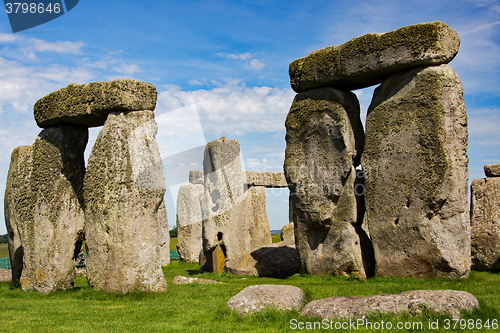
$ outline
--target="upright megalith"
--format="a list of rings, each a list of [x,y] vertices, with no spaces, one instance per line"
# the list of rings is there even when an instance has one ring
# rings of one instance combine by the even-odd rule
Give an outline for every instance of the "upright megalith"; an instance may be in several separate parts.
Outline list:
[[[300,58],[292,62],[289,67],[290,81],[292,88],[298,93],[311,89],[328,86],[343,90],[349,90],[367,87],[381,82],[391,75],[420,66],[434,66],[450,62],[458,52],[460,41],[458,34],[443,22],[431,22],[406,26],[388,33],[371,33],[353,39],[339,46],[332,46],[312,52],[304,58]]]
[[[198,173],[191,171],[189,179],[191,183],[181,186],[178,192],[177,201],[177,248],[180,256],[180,260],[188,262],[198,262],[200,253],[202,250],[202,221],[201,200],[204,190],[204,185],[199,183],[202,178]]]
[[[158,292],[166,290],[166,283],[162,272],[159,251],[159,210],[165,190],[165,185],[158,146],[155,138],[157,127],[152,110],[151,111],[111,112],[98,136],[89,159],[84,185],[85,219],[87,258],[87,277],[90,287],[106,291],[127,292],[139,290]]]
[[[449,65],[418,68],[391,76],[376,89],[366,119],[366,143],[361,162],[366,172],[366,221],[375,252],[376,275],[424,277],[461,277],[468,274],[470,267],[470,234],[469,213],[467,207],[468,160],[467,155],[467,118],[462,96],[463,92],[459,78]]]
[[[23,268],[23,248],[21,238],[21,234],[26,234],[28,225],[32,225],[32,209],[30,180],[32,169],[32,146],[22,146],[14,149],[11,155],[11,160],[7,177],[7,181],[4,198],[4,211],[6,227],[8,235],[8,247],[12,271],[12,282],[15,286],[19,285]]]
[[[252,249],[271,244],[271,237],[265,209],[265,188],[251,187],[246,190],[245,181],[245,174],[241,168],[239,144],[237,140],[230,140],[223,138],[209,142],[205,148],[204,159],[205,188],[202,198],[203,230],[203,250],[209,263],[211,259],[211,253],[219,246],[228,260],[239,256]]]
[[[44,128],[55,124],[66,123],[71,123],[83,125],[90,127],[99,126],[103,125],[110,111],[118,111],[154,110],[156,105],[157,93],[156,88],[151,84],[139,81],[127,79],[120,79],[112,81],[102,81],[81,85],[71,84],[42,98],[35,103],[34,110],[34,116],[38,126]]]
[[[497,170],[500,169],[500,164],[488,164],[483,167],[487,178],[474,179],[471,184],[471,202],[470,211],[471,225],[473,226],[489,224],[500,224],[500,172]]]
[[[364,143],[364,133],[360,117],[359,104],[355,94],[330,88],[320,88],[301,93],[296,96],[286,119],[286,147],[284,169],[290,192],[291,218],[295,228],[295,240],[302,271],[312,274],[356,274],[362,277],[366,276],[364,267],[358,232],[357,208],[355,192],[356,167],[359,163]]]
[[[170,237],[168,220],[166,207],[163,199],[158,209],[158,237],[159,237],[158,241],[159,251],[159,261],[161,266],[166,266],[170,264]]]
[[[84,153],[88,138],[88,131],[87,127],[76,125],[55,125],[41,131],[32,147],[32,168],[29,187],[31,192],[30,199],[29,218],[26,225],[19,228],[24,252],[24,265],[21,280],[21,286],[23,290],[35,290],[39,292],[48,292],[60,289],[67,289],[72,287],[74,282],[74,264],[83,239],[84,220],[83,201],[83,179],[85,174]]]

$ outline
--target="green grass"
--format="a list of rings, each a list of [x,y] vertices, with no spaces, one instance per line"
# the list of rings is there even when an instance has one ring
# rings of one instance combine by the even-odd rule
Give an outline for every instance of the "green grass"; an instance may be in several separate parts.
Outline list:
[[[176,243],[177,245],[177,238],[170,238],[170,250],[177,250]]]
[[[272,243],[277,243],[281,241],[281,235],[274,235],[270,236],[272,237]]]
[[[406,290],[419,289],[451,289],[468,291],[477,297],[480,302],[481,309],[465,315],[466,319],[500,319],[500,275],[486,272],[472,272],[469,278],[460,280],[429,279],[373,278],[366,281],[349,280],[344,277],[297,275],[282,279],[233,276],[229,274],[198,273],[199,265],[175,261],[163,269],[169,288],[165,293],[152,294],[148,293],[114,294],[95,291],[88,287],[85,278],[78,277],[75,283],[75,289],[42,295],[35,292],[26,292],[13,288],[10,283],[0,283],[0,309],[1,317],[0,332],[218,332],[295,332],[290,327],[290,321],[294,319],[300,322],[320,320],[316,319],[305,319],[296,312],[283,312],[271,311],[243,318],[227,309],[226,304],[229,299],[247,286],[257,284],[285,284],[300,287],[306,293],[306,302],[332,296],[360,296],[384,293],[398,293]],[[427,325],[429,320],[440,320],[441,326],[445,317],[427,313],[419,317],[371,316],[370,321],[391,321],[395,325],[397,321],[420,321]],[[219,285],[172,285],[171,281],[175,275],[180,275],[215,279],[227,283]],[[359,329],[355,332],[382,332]],[[424,332],[429,331],[424,329],[413,332]],[[447,332],[451,330],[443,330],[431,332]]]
[[[8,244],[0,244],[0,257],[9,257]]]

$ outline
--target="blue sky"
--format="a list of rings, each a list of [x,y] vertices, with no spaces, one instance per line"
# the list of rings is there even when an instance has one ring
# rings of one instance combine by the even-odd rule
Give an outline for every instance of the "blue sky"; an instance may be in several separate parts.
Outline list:
[[[81,84],[95,81],[128,78],[150,82],[156,86],[159,94],[155,112],[159,126],[158,139],[170,190],[174,192],[183,181],[187,181],[187,170],[201,168],[200,148],[208,141],[224,136],[240,141],[244,166],[248,170],[282,170],[285,145],[284,121],[295,94],[289,86],[288,66],[291,61],[319,48],[341,44],[357,36],[372,32],[387,32],[406,25],[439,20],[456,30],[462,39],[458,56],[450,64],[461,78],[469,121],[469,179],[483,178],[483,164],[500,162],[500,2],[491,0],[469,1],[353,1],[173,1],[81,0],[74,9],[53,21],[13,35],[6,13],[0,15],[0,193],[3,197],[11,151],[19,145],[31,145],[40,131],[33,118],[33,104],[40,98],[73,82]],[[287,190],[267,190],[268,217],[272,229],[280,229],[288,220]],[[374,87],[357,91],[364,119]],[[175,224],[174,200],[168,192],[166,196],[170,227]],[[91,129],[87,157],[98,133],[98,128]],[[4,224],[0,222],[0,234],[6,233]]]

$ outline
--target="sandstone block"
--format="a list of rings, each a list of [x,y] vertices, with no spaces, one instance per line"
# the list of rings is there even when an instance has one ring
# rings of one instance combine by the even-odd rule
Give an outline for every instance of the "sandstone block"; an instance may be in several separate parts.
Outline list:
[[[248,186],[263,186],[267,188],[274,188],[287,187],[286,177],[282,171],[278,171],[256,172],[246,171],[246,182]]]
[[[31,196],[28,210],[30,215],[26,224],[19,227],[24,254],[24,264],[21,280],[21,286],[23,290],[34,290],[45,293],[61,289],[68,289],[73,287],[75,271],[74,267],[83,239],[84,222],[83,199],[83,179],[85,174],[84,153],[88,138],[88,130],[85,126],[71,125],[58,125],[42,130],[33,145],[33,166],[30,179]]]
[[[189,172],[189,183],[194,184],[204,184],[204,174],[202,170],[193,170]]]
[[[493,178],[479,179],[474,179],[471,184],[471,207],[470,211],[471,225],[473,226],[477,225],[496,224],[500,224],[500,178],[492,177]]]
[[[204,185],[190,183],[179,188],[177,199],[177,248],[181,261],[192,262],[198,262],[200,252],[202,249],[202,224],[201,197],[204,191]]]
[[[82,85],[72,84],[48,95],[42,98],[35,103],[34,110],[34,117],[39,127],[46,127],[57,124],[66,123],[72,123],[92,127],[103,125],[110,111],[118,111],[154,110],[156,104],[157,92],[155,87],[151,84],[139,81],[126,79],[120,79],[112,81],[106,81],[94,82]]]
[[[460,318],[460,312],[463,310],[471,311],[479,307],[478,300],[471,294],[465,291],[447,290],[414,290],[404,292],[397,294],[385,294],[361,297],[333,297],[312,301],[305,306],[301,312],[301,316],[309,316],[318,317],[331,320],[336,319],[351,319],[364,318],[369,314],[379,313],[403,315],[407,313],[414,315],[420,314],[424,311],[429,310],[444,315],[450,315],[454,318]]]
[[[201,278],[195,278],[179,276],[175,276],[172,282],[174,284],[189,284],[193,283],[202,284],[221,284],[223,283],[214,280]]]
[[[286,120],[286,147],[284,169],[290,191],[291,219],[295,226],[295,240],[300,260],[302,271],[312,274],[358,274],[364,278],[365,274],[358,232],[357,206],[354,188],[356,173],[354,168],[359,162],[364,142],[364,133],[360,118],[358,99],[353,93],[340,91],[332,88],[320,88],[298,94],[294,100]]]
[[[286,285],[254,285],[245,288],[228,301],[227,306],[232,310],[236,311],[242,315],[259,312],[269,309],[295,311],[299,311],[303,304],[305,298],[305,294],[300,288]]]
[[[289,276],[300,272],[300,267],[298,255],[294,244],[289,241],[271,244],[249,252],[242,256],[227,261],[223,271],[236,275],[269,276]]]
[[[89,159],[84,184],[86,244],[87,248],[87,277],[89,285],[95,289],[113,292],[129,292],[139,290],[157,292],[166,290],[166,282],[162,272],[159,251],[159,208],[165,192],[165,185],[158,146],[155,137],[157,129],[153,111],[135,111],[133,112],[111,112],[97,138]]]
[[[470,227],[467,200],[468,166],[467,149],[467,118],[462,96],[462,88],[459,78],[449,65],[420,68],[389,77],[376,89],[368,113],[366,123],[366,142],[362,162],[366,175],[366,213],[365,218],[375,252],[376,274],[386,276],[441,277],[455,278],[467,275],[470,268]]]
[[[500,163],[496,163],[498,164],[488,164],[484,165],[484,171],[486,176],[489,177],[500,177]]]
[[[19,285],[20,280],[23,267],[23,249],[21,241],[21,237],[18,228],[21,228],[21,232],[25,231],[32,218],[32,210],[30,180],[32,169],[32,146],[22,146],[14,149],[11,155],[11,159],[8,173],[4,199],[4,211],[6,228],[8,235],[8,247],[11,264],[12,282],[15,286]]]
[[[159,247],[159,261],[161,266],[166,266],[170,264],[170,237],[168,221],[167,212],[165,204],[164,199],[163,199],[158,209],[158,221],[159,225],[158,234],[159,239],[158,243]]]
[[[460,41],[458,34],[443,22],[431,22],[406,26],[390,32],[375,34],[371,33],[353,39],[341,45],[329,47],[312,52],[304,58],[300,58],[292,62],[289,67],[290,81],[293,89],[298,92],[325,86],[329,86],[343,90],[352,90],[366,87],[380,83],[391,75],[420,66],[434,66],[450,62],[458,52]]]
[[[471,227],[471,247],[472,269],[480,271],[492,271],[496,272],[500,271],[500,224],[490,224],[486,225],[482,225],[476,225]]]
[[[290,242],[293,244],[295,244],[294,225],[293,223],[290,223],[286,225],[281,229],[281,240],[283,241]]]
[[[208,143],[205,150],[204,163],[205,185],[205,191],[202,197],[203,231],[203,250],[207,257],[207,262],[209,253],[219,245],[228,260],[239,256],[250,250],[272,243],[265,207],[265,188],[260,186],[250,187],[245,192],[245,175],[241,168],[239,143],[235,140],[229,140],[225,137]]]

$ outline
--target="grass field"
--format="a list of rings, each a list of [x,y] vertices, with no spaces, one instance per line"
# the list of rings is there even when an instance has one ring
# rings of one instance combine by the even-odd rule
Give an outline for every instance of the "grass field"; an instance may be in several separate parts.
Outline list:
[[[169,289],[164,293],[152,294],[147,293],[111,294],[95,291],[88,287],[84,278],[80,277],[76,280],[75,289],[42,295],[35,292],[25,292],[11,287],[10,283],[0,283],[0,294],[1,332],[218,332],[292,332],[290,321],[320,321],[316,319],[305,319],[296,312],[280,312],[272,311],[243,318],[229,310],[226,306],[227,301],[246,286],[257,284],[285,284],[300,287],[306,293],[306,302],[332,296],[359,296],[383,293],[398,293],[406,290],[421,289],[451,289],[468,291],[477,297],[482,309],[465,315],[465,319],[500,320],[500,274],[473,271],[469,278],[460,280],[426,279],[419,280],[395,278],[374,278],[364,281],[348,279],[344,277],[297,275],[282,279],[270,278],[243,277],[214,273],[198,274],[199,265],[173,261],[171,265],[163,268]],[[429,321],[439,320],[441,328],[445,317],[427,313],[417,317],[409,317],[379,316],[369,317],[372,322],[391,321],[395,326],[397,322],[421,321],[427,327]],[[227,283],[218,285],[172,285],[171,281],[175,275],[180,275],[215,279]],[[493,332],[498,330],[467,330],[467,332]],[[359,329],[355,332],[382,332]],[[442,329],[430,332],[445,332],[454,331]],[[425,332],[430,331],[425,329],[412,332]]]
[[[0,257],[9,257],[8,246],[8,244],[0,244]]]

